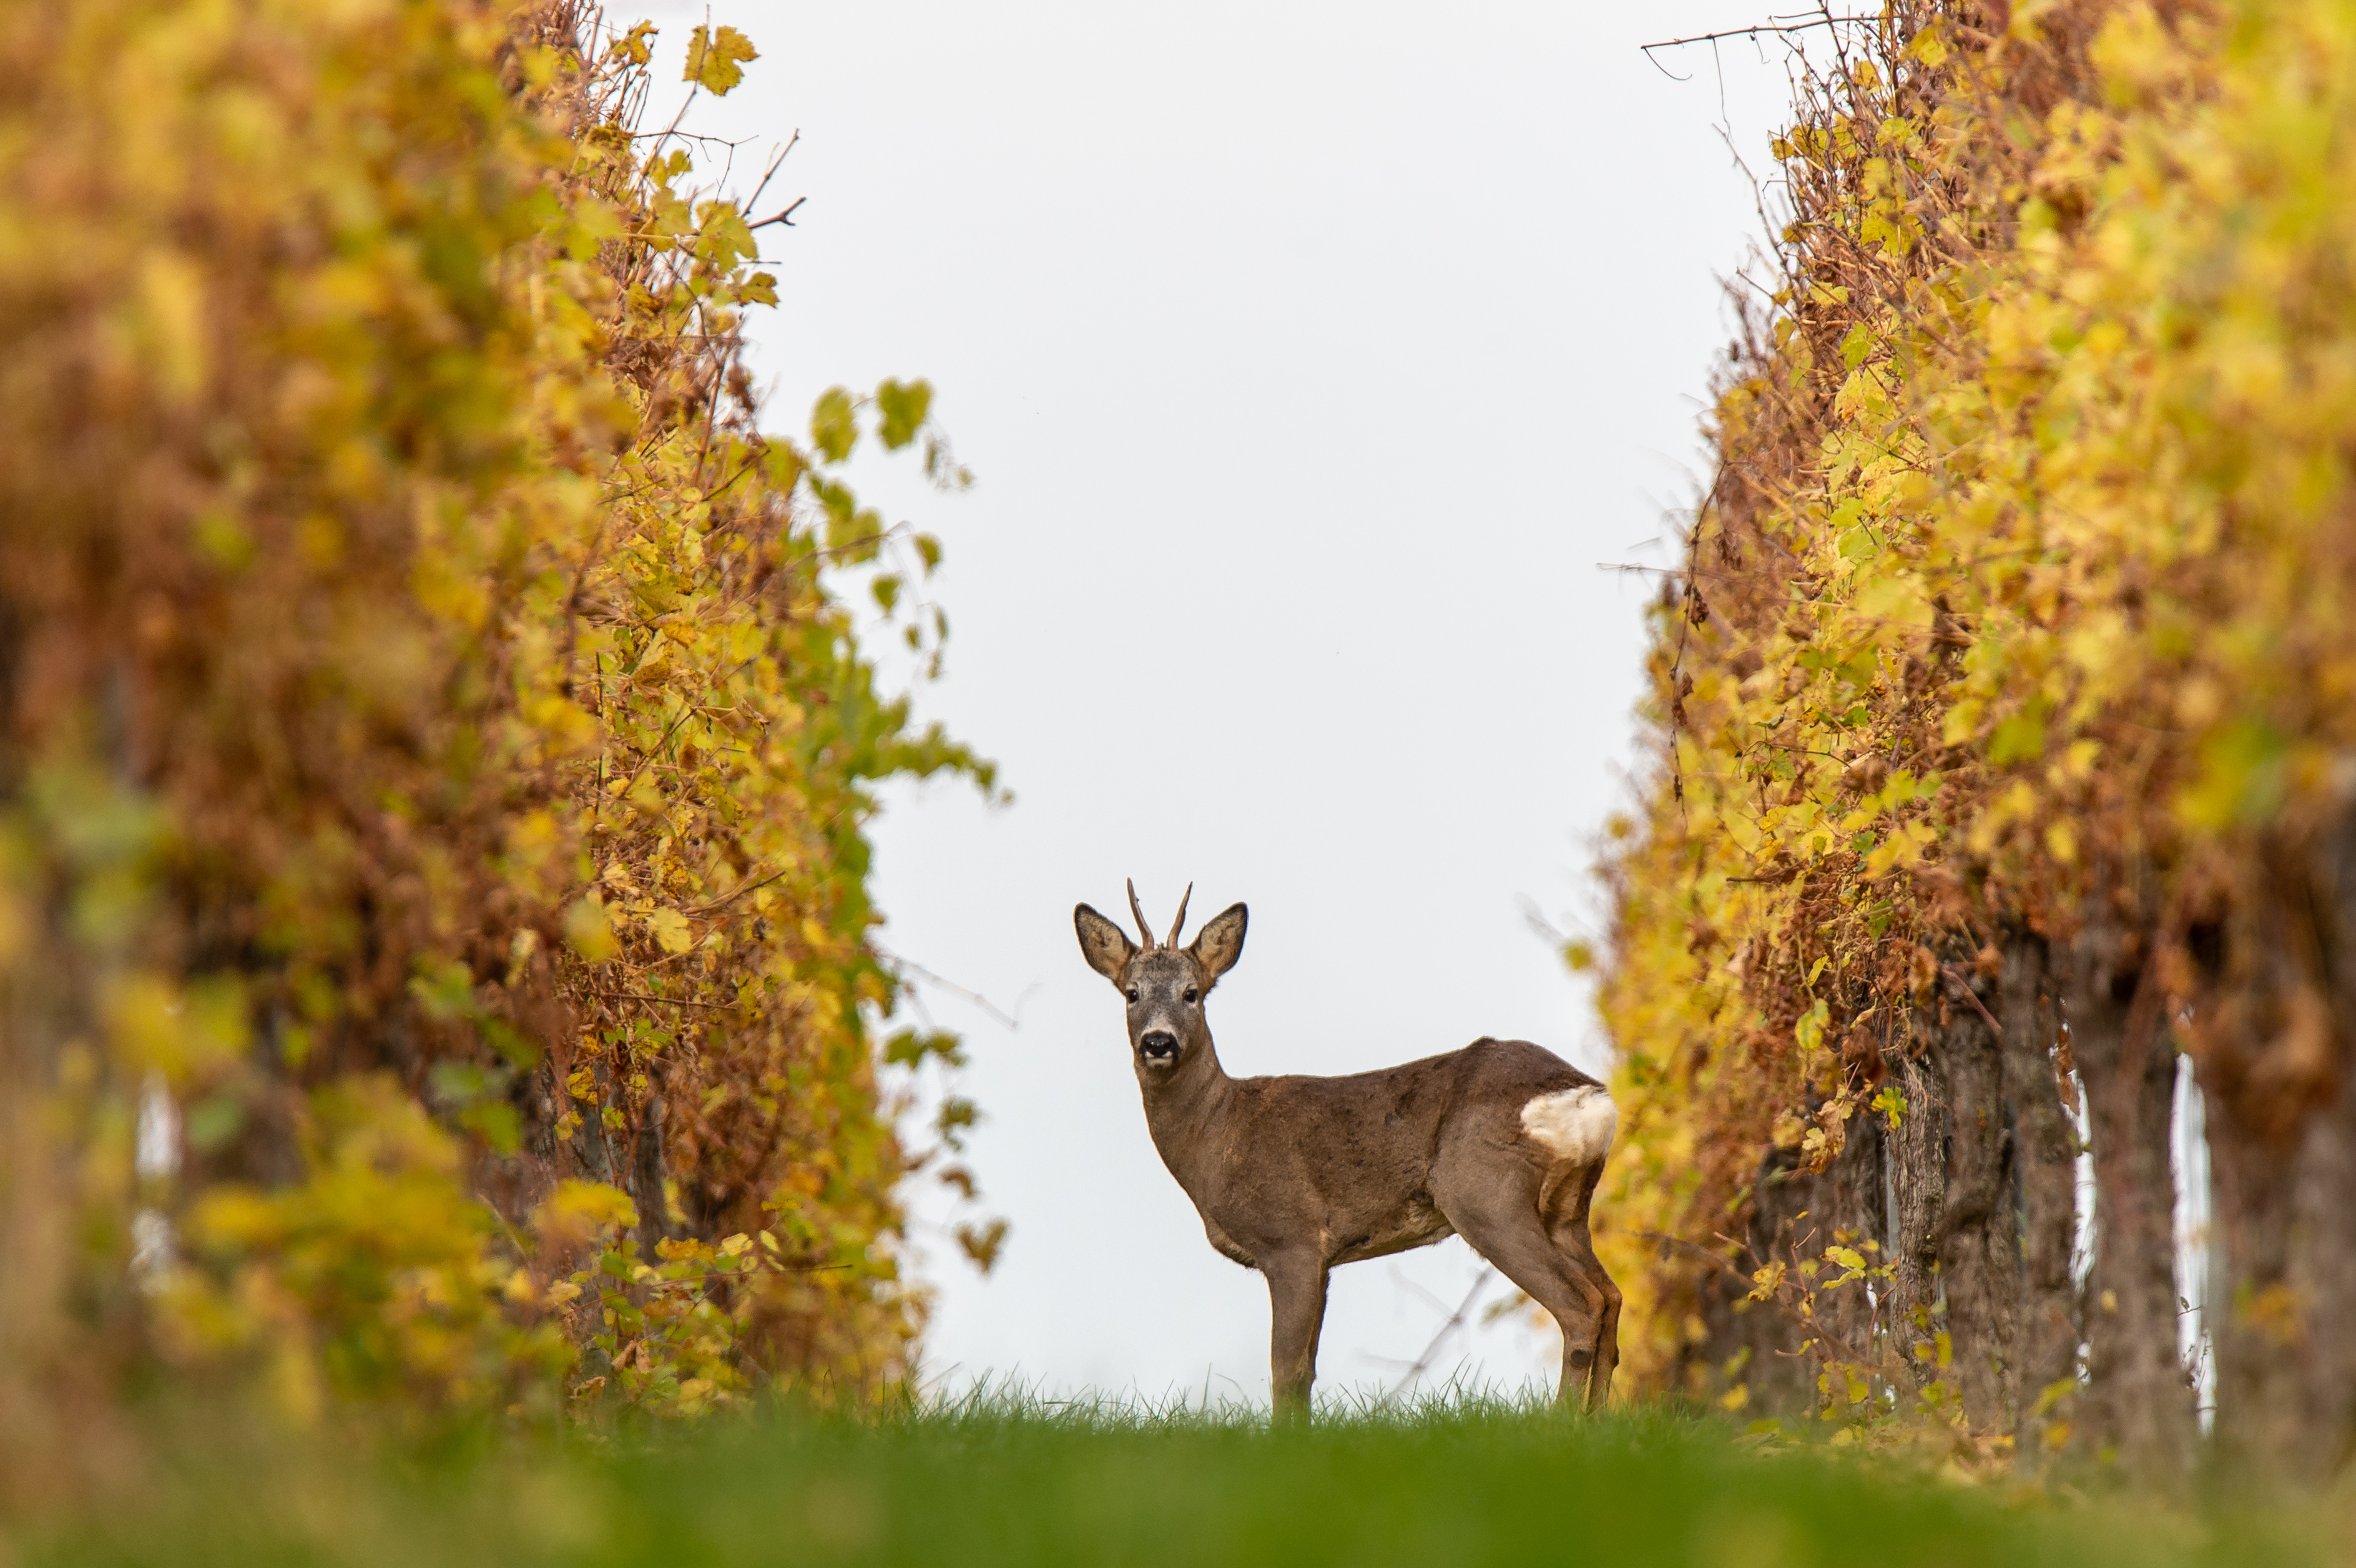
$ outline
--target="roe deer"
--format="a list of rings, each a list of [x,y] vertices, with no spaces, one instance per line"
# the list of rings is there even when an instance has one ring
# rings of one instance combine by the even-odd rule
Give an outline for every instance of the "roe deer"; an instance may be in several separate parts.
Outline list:
[[[1074,913],[1086,961],[1125,995],[1128,1029],[1150,1133],[1166,1166],[1198,1210],[1214,1249],[1267,1276],[1272,1305],[1272,1392],[1279,1419],[1306,1416],[1331,1267],[1461,1236],[1551,1314],[1562,1329],[1563,1359],[1557,1400],[1598,1408],[1607,1397],[1617,1359],[1616,1328],[1622,1296],[1590,1246],[1589,1206],[1616,1128],[1616,1108],[1604,1086],[1536,1044],[1484,1038],[1453,1052],[1352,1076],[1228,1077],[1217,1061],[1203,1001],[1243,950],[1248,910],[1237,902],[1205,924],[1191,945],[1179,948],[1185,899],[1166,939],[1155,944],[1131,884],[1128,892],[1143,946],[1085,902]]]

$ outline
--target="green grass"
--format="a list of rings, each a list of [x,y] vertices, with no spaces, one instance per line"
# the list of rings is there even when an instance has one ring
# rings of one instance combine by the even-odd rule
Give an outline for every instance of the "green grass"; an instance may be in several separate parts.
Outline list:
[[[428,1458],[353,1461],[319,1449],[229,1452],[221,1441],[180,1442],[129,1503],[21,1525],[10,1534],[16,1563],[29,1564],[1222,1564],[1545,1563],[1784,1568],[1804,1564],[2236,1565],[2333,1562],[2320,1502],[2290,1510],[2026,1497],[2003,1485],[1965,1486],[1825,1452],[1757,1453],[1720,1424],[1658,1410],[1589,1421],[1462,1396],[1323,1420],[1308,1432],[1269,1432],[1243,1414],[992,1394],[875,1424],[774,1416],[606,1453],[485,1444]]]

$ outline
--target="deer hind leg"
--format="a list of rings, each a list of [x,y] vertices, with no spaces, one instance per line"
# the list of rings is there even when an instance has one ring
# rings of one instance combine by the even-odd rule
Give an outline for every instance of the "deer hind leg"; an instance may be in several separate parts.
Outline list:
[[[1586,1409],[1601,1410],[1608,1401],[1618,1360],[1617,1332],[1622,1295],[1595,1254],[1583,1216],[1574,1225],[1558,1224],[1548,1232],[1568,1265],[1579,1274],[1601,1304],[1593,1343],[1593,1353],[1584,1387]],[[1569,1387],[1567,1382],[1563,1397],[1569,1401]]]
[[[1622,1300],[1622,1294],[1598,1260],[1594,1262],[1593,1273],[1604,1294],[1606,1302],[1603,1322],[1600,1331],[1596,1363],[1591,1377],[1589,1397],[1589,1409],[1601,1409],[1609,1400],[1619,1358],[1617,1333]]]
[[[1271,1387],[1274,1419],[1280,1424],[1308,1419],[1322,1322],[1327,1296],[1328,1271],[1319,1259],[1278,1259],[1263,1265],[1271,1296]]]
[[[1607,1320],[1616,1304],[1598,1264],[1591,1274],[1558,1241],[1544,1216],[1535,1181],[1527,1189],[1511,1183],[1439,1202],[1444,1215],[1471,1246],[1548,1312],[1562,1330],[1563,1358],[1557,1402],[1567,1405],[1577,1400],[1592,1409],[1597,1403],[1595,1375]]]
[[[1549,1174],[1543,1191],[1541,1208],[1547,1219],[1549,1235],[1565,1259],[1600,1294],[1603,1306],[1586,1390],[1586,1401],[1589,1410],[1600,1409],[1607,1403],[1617,1363],[1617,1330],[1622,1296],[1594,1251],[1589,1223],[1590,1202],[1601,1171],[1601,1161],[1584,1167],[1566,1171],[1560,1166]]]

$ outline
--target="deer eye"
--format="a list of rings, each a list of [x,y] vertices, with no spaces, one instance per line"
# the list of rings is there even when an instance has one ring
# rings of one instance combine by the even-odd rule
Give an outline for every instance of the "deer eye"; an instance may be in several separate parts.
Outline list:
[[[1128,987],[1126,994],[1128,1002],[1133,1005],[1140,1000],[1140,993],[1137,987]]]
[[[1189,987],[1185,989],[1183,995],[1183,1000],[1190,1005],[1197,1001],[1198,994],[1196,988]]]

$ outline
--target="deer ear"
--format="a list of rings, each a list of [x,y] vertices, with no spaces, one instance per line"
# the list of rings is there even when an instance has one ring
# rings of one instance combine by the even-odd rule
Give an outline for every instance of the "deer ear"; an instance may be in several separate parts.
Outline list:
[[[1121,985],[1125,970],[1138,950],[1119,927],[1084,902],[1075,908],[1074,920],[1083,955],[1089,965],[1117,987]]]
[[[1186,951],[1193,956],[1203,977],[1204,989],[1208,990],[1238,959],[1243,948],[1248,921],[1247,906],[1238,901],[1205,924]]]

